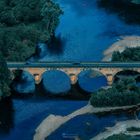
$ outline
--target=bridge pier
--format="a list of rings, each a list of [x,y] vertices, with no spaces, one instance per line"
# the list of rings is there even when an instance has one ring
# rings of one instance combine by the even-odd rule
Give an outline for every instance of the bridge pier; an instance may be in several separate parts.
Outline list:
[[[69,75],[70,77],[71,83],[72,85],[76,84],[78,79],[77,75],[73,74]]]
[[[41,82],[41,75],[37,74],[34,74],[35,83],[38,84]]]
[[[105,77],[107,77],[108,85],[111,86],[113,82],[113,76],[114,75],[110,74]]]

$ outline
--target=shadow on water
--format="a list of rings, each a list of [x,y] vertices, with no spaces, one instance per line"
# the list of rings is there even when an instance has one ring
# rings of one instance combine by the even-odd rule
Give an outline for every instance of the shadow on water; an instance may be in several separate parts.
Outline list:
[[[98,2],[98,6],[101,8],[105,9],[107,12],[112,14],[113,13],[117,14],[120,18],[128,24],[140,24],[140,4],[134,4],[129,1],[125,0],[118,0],[120,1],[114,0],[99,0]]]
[[[64,51],[64,47],[66,43],[67,40],[66,39],[61,37],[61,34],[60,34],[56,36],[54,34],[51,38],[51,39],[45,42],[39,42],[36,44],[35,51],[31,56],[26,59],[27,64],[28,63],[38,61],[41,59],[43,59],[47,56],[49,57],[51,55],[58,55],[56,56],[62,55]]]
[[[43,85],[41,83],[38,85],[36,85],[36,89],[35,93],[33,97],[33,99],[40,99],[51,100],[49,99],[54,100],[78,100],[76,101],[81,100],[79,101],[84,100],[82,101],[86,100],[90,100],[88,99],[90,98],[91,94],[86,92],[81,89],[77,83],[71,86],[70,92],[69,90],[67,93],[63,94],[56,95],[54,94],[53,96],[53,93],[50,93],[44,89]]]
[[[47,48],[49,53],[59,55],[63,53],[64,52],[64,48],[66,41],[66,39],[61,37],[61,34],[60,34],[56,36],[54,34],[48,42],[45,42],[48,44],[48,48]]]
[[[65,93],[61,93],[57,95],[45,90],[43,85],[42,82],[40,84],[36,84],[35,86],[35,90],[34,93],[28,93],[26,94],[20,93],[16,91],[12,88],[12,85],[11,88],[12,97],[13,99],[24,100],[41,101],[42,99],[42,101],[46,100],[44,101],[51,100],[70,100],[74,101],[72,100],[79,101],[88,101],[90,99],[91,95],[91,93],[89,93],[83,90],[79,87],[78,83],[77,83],[73,85],[71,85],[71,89],[67,92]]]
[[[0,102],[0,135],[2,134],[6,134],[10,132],[11,128],[15,127],[14,126],[14,121],[13,123],[14,119],[14,114],[13,105],[12,101],[10,97],[9,97],[2,99]]]

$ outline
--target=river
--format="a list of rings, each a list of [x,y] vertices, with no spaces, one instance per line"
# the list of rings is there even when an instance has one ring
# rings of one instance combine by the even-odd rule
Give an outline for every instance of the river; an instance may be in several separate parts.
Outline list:
[[[103,51],[106,49],[121,36],[130,35],[139,35],[140,26],[126,23],[122,20],[116,15],[112,13],[107,13],[105,9],[102,9],[97,6],[97,0],[54,0],[59,3],[62,8],[64,12],[60,19],[60,23],[56,31],[56,35],[61,41],[60,46],[57,44],[55,49],[46,51],[46,56],[40,60],[44,61],[53,60],[62,61],[66,60],[83,61],[98,61],[102,59],[103,55]],[[2,118],[4,128],[2,127],[5,131],[0,131],[0,140],[31,140],[35,129],[44,118],[53,113],[53,114],[66,115],[79,108],[82,107],[88,103],[88,101],[83,101],[61,100],[52,100],[41,98],[32,98],[30,99],[14,99],[12,102],[12,106],[10,111],[12,111],[9,116],[5,121],[4,117],[8,114],[4,114]],[[83,135],[84,138],[87,139],[93,136],[99,131],[104,129],[105,126],[109,126],[116,121],[119,120],[130,118],[123,114],[119,116],[110,115],[101,119],[96,116],[84,116],[79,120],[83,121],[88,120],[94,123],[90,123],[96,127],[86,128],[91,130],[86,132],[89,136],[85,138],[85,133]],[[70,128],[66,126],[62,127],[48,139],[53,140],[59,135],[59,140],[62,131],[69,132]],[[67,123],[74,126],[76,121],[77,123],[77,118]],[[78,127],[73,130],[77,132],[80,127]],[[94,134],[91,136],[91,131],[94,130]],[[99,124],[102,127],[99,130]],[[82,130],[78,133],[82,134]],[[80,124],[82,129],[82,124]],[[2,126],[0,123],[0,127]]]
[[[56,43],[55,50],[49,50],[49,48],[46,52],[46,57],[43,58],[42,61],[48,60],[73,61],[100,61],[103,57],[103,51],[105,50],[121,36],[130,35],[140,35],[140,26],[125,23],[125,21],[121,20],[118,16],[110,12],[106,12],[106,10],[98,7],[97,2],[96,0],[54,0],[58,3],[59,3],[62,8],[64,12],[60,19],[60,23],[56,31],[56,35],[60,40],[61,38],[61,43],[57,44]]]

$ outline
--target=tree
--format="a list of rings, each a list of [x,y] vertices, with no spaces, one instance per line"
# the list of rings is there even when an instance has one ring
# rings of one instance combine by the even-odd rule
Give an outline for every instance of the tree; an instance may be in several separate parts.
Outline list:
[[[9,95],[10,94],[10,90],[9,86],[11,81],[10,74],[10,73],[7,66],[6,62],[2,54],[0,52],[0,97],[4,97]]]
[[[140,47],[139,46],[135,48],[127,48],[122,52],[121,53],[117,51],[118,52],[114,51],[116,52],[113,52],[112,58],[112,61],[127,62],[138,61],[140,61]]]
[[[0,0],[0,50],[3,54],[6,59],[6,60],[13,61],[23,61],[34,53],[36,43],[40,41],[41,41],[45,42],[49,40],[53,34],[59,22],[59,16],[63,13],[58,4],[55,3],[51,0]]]
[[[131,2],[136,4],[140,4],[140,0],[131,0]]]
[[[92,94],[92,95],[90,99],[90,103],[94,106],[100,107],[101,106],[105,107],[106,106],[118,106],[133,105],[139,103],[140,103],[140,87],[137,86],[136,83],[135,79],[131,78],[124,78],[120,80],[113,84],[111,88],[107,89],[101,89],[98,91]]]

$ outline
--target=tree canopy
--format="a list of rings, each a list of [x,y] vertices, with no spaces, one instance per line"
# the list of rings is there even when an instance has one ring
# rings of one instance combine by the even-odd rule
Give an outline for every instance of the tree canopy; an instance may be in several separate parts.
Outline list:
[[[8,96],[10,92],[9,86],[11,81],[10,74],[10,73],[7,66],[6,62],[2,54],[0,52],[0,98],[3,97]]]
[[[34,47],[38,41],[42,41],[44,42],[50,39],[51,36],[53,35],[56,28],[59,22],[59,16],[63,13],[58,4],[55,3],[51,0],[0,0],[0,50],[6,59],[12,61],[23,61],[28,57],[34,52]]]
[[[94,106],[100,107],[111,106],[121,106],[130,105],[134,105],[138,103],[140,103],[140,87],[137,86],[135,79],[131,78],[122,78],[122,79],[113,84],[111,88],[105,89],[101,89],[98,91],[92,94],[90,101],[90,103]]]
[[[140,47],[135,47],[137,48],[127,48],[122,52],[121,53],[118,51],[113,52],[112,59],[112,61],[129,62],[136,61],[140,61]]]
[[[136,4],[140,4],[140,0],[131,0],[131,2]]]

